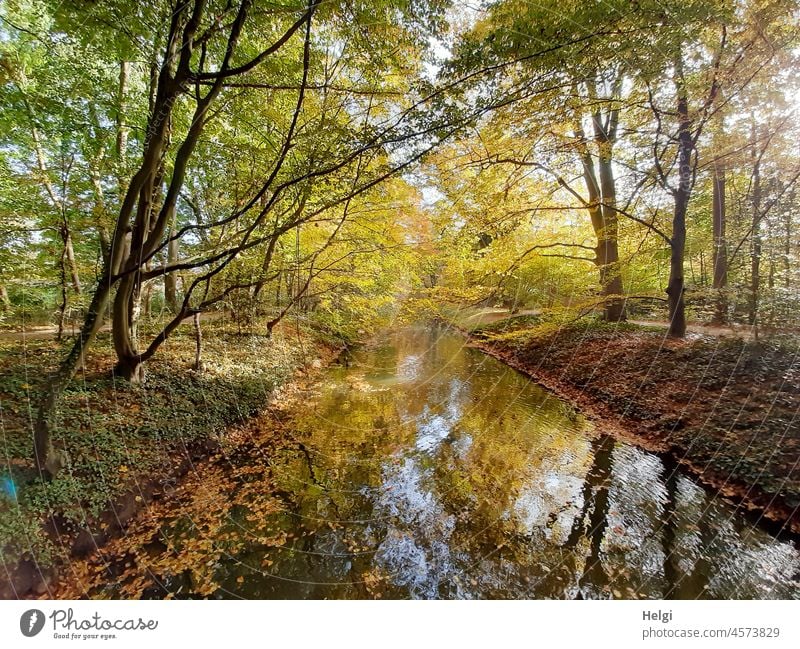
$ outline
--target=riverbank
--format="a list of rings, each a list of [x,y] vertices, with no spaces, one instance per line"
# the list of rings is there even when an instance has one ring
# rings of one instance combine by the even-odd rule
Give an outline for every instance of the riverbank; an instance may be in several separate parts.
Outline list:
[[[533,378],[544,386],[579,406],[603,431],[622,436],[644,448],[670,454],[700,480],[734,502],[796,532],[800,532],[800,447],[800,366],[797,343],[782,341],[748,341],[735,337],[692,336],[685,340],[670,340],[664,332],[631,324],[606,324],[587,319],[561,326],[544,323],[532,315],[477,326],[465,332],[473,345]]]
[[[146,506],[172,497],[179,482],[208,457],[230,444],[236,427],[264,410],[277,389],[323,365],[339,351],[336,343],[311,330],[276,330],[271,338],[238,334],[233,326],[222,321],[204,324],[203,352],[205,361],[201,372],[192,369],[196,344],[191,331],[178,331],[148,365],[145,385],[135,386],[112,379],[113,352],[108,336],[103,333],[87,359],[85,371],[74,379],[64,398],[54,442],[67,453],[68,467],[47,484],[38,480],[30,458],[31,423],[36,399],[45,378],[65,349],[53,340],[1,341],[0,346],[0,398],[4,455],[0,501],[0,550],[5,573],[0,576],[0,598],[51,596],[60,572],[76,558],[88,555],[123,533]]]

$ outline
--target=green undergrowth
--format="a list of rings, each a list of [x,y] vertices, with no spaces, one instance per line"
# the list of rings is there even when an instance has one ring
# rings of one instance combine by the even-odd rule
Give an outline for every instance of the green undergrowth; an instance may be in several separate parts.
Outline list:
[[[147,365],[144,385],[132,385],[112,377],[113,349],[108,334],[101,335],[87,358],[85,370],[77,375],[69,387],[60,406],[53,443],[66,454],[67,466],[50,482],[39,481],[32,463],[32,426],[36,400],[47,376],[67,347],[52,340],[0,341],[0,431],[2,435],[2,464],[0,468],[0,549],[6,569],[10,571],[18,559],[24,556],[46,565],[62,551],[43,530],[43,522],[54,516],[79,526],[105,512],[120,494],[135,488],[138,480],[166,475],[193,445],[220,440],[227,427],[260,412],[272,391],[287,380],[299,366],[318,357],[324,347],[336,343],[307,328],[276,331],[271,338],[237,334],[221,323],[203,323],[203,371],[193,371],[195,341],[190,327],[181,327]]]
[[[607,323],[596,317],[577,318],[573,313],[548,313],[546,314],[513,316],[473,328],[470,334],[480,340],[498,342],[516,347],[524,345],[529,339],[538,339],[557,336],[561,338],[576,339],[591,335],[615,336],[643,330],[639,325],[624,322],[618,323]]]

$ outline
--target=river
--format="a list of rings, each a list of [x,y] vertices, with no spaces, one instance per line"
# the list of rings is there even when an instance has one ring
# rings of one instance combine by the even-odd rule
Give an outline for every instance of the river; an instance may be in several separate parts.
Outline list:
[[[255,542],[222,561],[216,572],[221,587],[215,595],[266,598],[793,598],[800,596],[800,554],[793,538],[777,538],[659,456],[607,436],[570,406],[498,361],[466,346],[463,338],[438,328],[411,328],[385,335],[379,342],[356,351],[328,370],[293,422],[300,443],[271,460],[273,475],[287,507],[270,514],[269,529],[283,533],[284,543],[267,547]],[[236,533],[247,536],[248,515],[236,520]]]

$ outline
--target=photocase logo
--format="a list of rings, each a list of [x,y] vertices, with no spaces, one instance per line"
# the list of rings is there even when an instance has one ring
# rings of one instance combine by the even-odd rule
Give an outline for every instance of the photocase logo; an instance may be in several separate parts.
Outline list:
[[[116,637],[116,633],[105,632],[152,631],[158,629],[159,621],[154,619],[132,618],[106,618],[96,611],[90,617],[76,617],[72,608],[66,609],[54,609],[48,616],[52,623],[55,639],[107,639]],[[45,625],[46,617],[40,609],[29,609],[20,616],[20,632],[27,637],[33,637],[40,633]]]
[[[31,609],[24,612],[20,619],[20,629],[23,635],[27,637],[32,637],[37,635],[42,629],[45,623],[45,616],[43,612],[37,609]]]

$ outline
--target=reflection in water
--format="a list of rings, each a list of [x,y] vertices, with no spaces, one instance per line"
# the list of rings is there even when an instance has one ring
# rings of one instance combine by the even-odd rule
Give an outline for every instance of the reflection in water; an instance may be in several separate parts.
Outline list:
[[[248,542],[246,551],[222,560],[218,572],[224,591],[246,597],[591,598],[798,597],[799,553],[792,541],[775,539],[685,477],[672,463],[596,432],[567,405],[497,361],[463,345],[462,339],[434,328],[401,331],[381,345],[355,353],[347,364],[333,369],[296,424],[301,445],[271,460],[286,507],[270,515],[269,528],[286,531],[286,543],[274,547]],[[235,533],[247,535],[248,511],[232,512]]]

